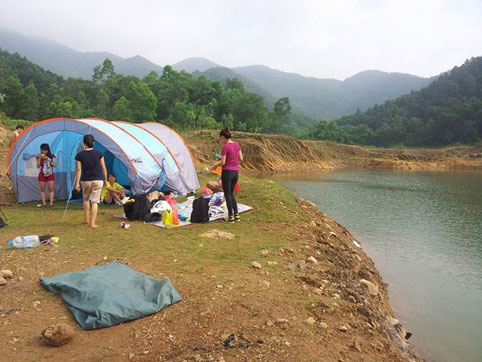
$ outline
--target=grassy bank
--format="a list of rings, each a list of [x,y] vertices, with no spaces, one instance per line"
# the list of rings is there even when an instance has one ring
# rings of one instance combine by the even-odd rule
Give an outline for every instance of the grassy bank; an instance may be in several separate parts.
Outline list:
[[[390,361],[421,360],[403,338],[404,329],[392,319],[393,313],[388,302],[387,289],[371,260],[353,242],[355,237],[308,202],[295,199],[291,192],[266,179],[254,178],[243,172],[238,200],[253,207],[253,211],[243,214],[241,223],[232,225],[220,222],[179,228],[164,229],[134,221],[129,229],[119,228],[120,219],[114,217],[120,208],[101,206],[98,222],[102,227],[94,230],[81,224],[83,215],[80,205],[72,205],[65,211],[65,202],[58,201],[53,209],[36,208],[36,202],[17,206],[7,177],[0,184],[0,201],[11,225],[0,229],[0,269],[10,269],[15,275],[0,290],[0,360],[31,361],[351,361]],[[134,269],[159,278],[169,277],[183,298],[183,301],[149,317],[101,330],[82,331],[59,298],[41,287],[37,278],[86,268],[115,260],[126,263]],[[246,136],[240,138],[244,144],[249,165],[261,164],[273,170],[287,166],[300,170],[296,155],[304,154],[303,163],[309,166],[311,162],[323,171],[330,162],[338,162],[335,157],[317,152],[299,141],[280,136]],[[69,323],[75,330],[74,341],[60,348],[47,347],[39,339],[40,332],[47,326],[59,322]],[[7,240],[25,234],[53,234],[61,239],[56,246],[41,246],[28,250],[7,250]],[[213,143],[213,134],[189,135],[188,140],[199,162],[199,171],[207,165]],[[201,234],[213,229],[232,233],[235,240],[206,238]],[[361,279],[370,280],[379,291],[371,294]],[[4,164],[7,147],[0,147],[0,163]],[[203,184],[214,176],[200,174],[200,180]],[[252,268],[253,261],[261,263],[261,269]]]

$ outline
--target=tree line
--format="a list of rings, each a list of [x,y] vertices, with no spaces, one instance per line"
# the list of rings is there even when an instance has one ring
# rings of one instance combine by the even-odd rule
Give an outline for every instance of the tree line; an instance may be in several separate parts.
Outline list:
[[[228,79],[224,87],[217,81],[212,81],[203,76],[195,77],[185,71],[177,72],[170,66],[165,66],[161,75],[153,71],[141,79],[135,76],[117,74],[110,59],[106,58],[103,63],[94,68],[92,79],[71,78],[65,79],[32,63],[19,55],[0,50],[0,109],[9,117],[34,121],[55,117],[81,118],[94,117],[110,120],[122,120],[134,122],[158,121],[180,130],[207,128],[219,128],[226,125],[235,130],[252,132],[281,133],[284,124],[288,123],[291,107],[288,98],[281,98],[274,105],[273,110],[268,110],[261,96],[246,91],[242,83],[236,79]]]

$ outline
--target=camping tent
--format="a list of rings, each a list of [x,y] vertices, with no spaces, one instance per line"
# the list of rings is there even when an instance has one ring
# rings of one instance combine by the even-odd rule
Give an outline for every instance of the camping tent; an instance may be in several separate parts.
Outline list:
[[[72,191],[75,174],[75,156],[83,147],[82,139],[84,134],[92,134],[96,141],[94,148],[103,152],[108,171],[115,173],[120,184],[131,187],[135,195],[145,193],[154,188],[159,188],[164,186],[183,195],[199,188],[199,184],[190,152],[179,135],[167,127],[152,132],[141,124],[122,122],[111,122],[100,119],[77,119],[55,118],[34,123],[22,133],[11,147],[7,157],[8,169],[18,202],[26,202],[40,199],[40,195],[37,177],[39,172],[36,166],[36,159],[42,143],[48,143],[52,152],[57,158],[57,164],[54,170],[56,178],[55,187],[56,199],[67,199]]]

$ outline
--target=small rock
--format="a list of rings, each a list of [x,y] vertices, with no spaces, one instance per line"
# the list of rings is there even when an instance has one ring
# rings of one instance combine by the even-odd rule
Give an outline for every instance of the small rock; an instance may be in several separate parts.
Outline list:
[[[150,351],[148,350],[144,350],[146,351],[143,351],[144,356],[145,355],[149,354]]]
[[[316,288],[314,292],[314,293],[318,295],[322,295],[323,294],[323,290],[319,288]]]
[[[316,320],[312,317],[310,317],[306,319],[305,322],[306,324],[310,325],[314,325],[316,322]]]
[[[288,269],[295,269],[302,270],[306,269],[307,266],[305,261],[303,260],[299,260],[299,261],[288,263],[287,266]]]
[[[215,286],[217,287],[215,288],[219,289],[222,289],[223,287],[223,285],[219,284]]]
[[[282,319],[277,319],[276,322],[276,324],[281,325],[281,324],[285,324],[289,323],[289,320],[287,319],[280,318]]]
[[[326,329],[328,328],[328,326],[325,322],[321,322],[319,323],[321,328]]]
[[[6,279],[4,277],[0,277],[0,286],[2,285],[6,285],[7,283]]]
[[[318,263],[317,259],[313,256],[311,256],[307,258],[308,261],[314,264],[317,264]]]
[[[0,276],[4,278],[12,278],[13,276],[13,274],[11,270],[8,270],[4,269],[6,270],[1,270],[0,272]]]
[[[305,284],[303,284],[302,287],[303,290],[308,290],[309,289],[307,285]]]
[[[361,278],[360,283],[366,286],[370,295],[374,296],[378,295],[379,291],[378,286],[371,282],[367,280]]]
[[[260,255],[265,257],[269,255],[269,250],[265,249],[260,251]]]
[[[135,354],[134,353],[130,353],[128,357],[129,360],[133,360],[135,356]]]
[[[47,344],[54,346],[60,346],[64,345],[68,343],[73,339],[74,333],[73,329],[70,325],[63,323],[59,323],[61,324],[53,325],[49,326],[41,332],[42,337],[43,337]]]
[[[253,268],[257,269],[261,269],[262,267],[260,263],[256,262],[252,262],[252,264],[251,264]]]
[[[360,344],[356,339],[353,343],[353,347],[356,351],[361,353],[362,351]]]
[[[263,286],[267,288],[271,287],[270,286],[270,282],[269,282],[265,280],[263,280],[262,283]]]
[[[266,323],[266,325],[269,327],[271,327],[275,324],[271,321],[269,319]]]
[[[347,332],[348,330],[348,329],[345,325],[341,325],[343,326],[338,327],[338,330],[342,332]]]
[[[399,320],[394,318],[390,316],[388,316],[387,319],[388,322],[393,326],[397,325],[398,323],[399,325]]]
[[[291,346],[290,342],[289,341],[285,341],[285,345],[288,347]]]
[[[32,304],[33,307],[36,308],[40,305],[41,302],[37,300],[36,302],[35,300]]]
[[[330,234],[332,236],[337,237],[337,234],[335,232],[331,231]]]
[[[20,276],[18,279],[20,282],[24,281],[24,278]]]
[[[204,237],[218,239],[226,239],[233,240],[235,237],[235,235],[231,233],[227,232],[220,231],[220,230],[213,229],[201,234],[201,237]]]

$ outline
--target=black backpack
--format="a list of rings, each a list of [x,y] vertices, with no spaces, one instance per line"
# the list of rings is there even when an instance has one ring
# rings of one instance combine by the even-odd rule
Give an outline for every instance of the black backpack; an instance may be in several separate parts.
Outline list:
[[[193,205],[193,210],[191,214],[191,223],[205,223],[209,222],[209,199],[203,198],[205,197],[201,197],[194,200]]]
[[[133,220],[143,220],[144,216],[149,213],[151,208],[151,204],[147,198],[147,195],[135,195],[134,198],[135,201],[124,204],[124,212],[128,220],[132,221]]]

